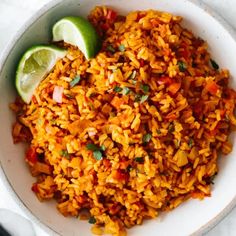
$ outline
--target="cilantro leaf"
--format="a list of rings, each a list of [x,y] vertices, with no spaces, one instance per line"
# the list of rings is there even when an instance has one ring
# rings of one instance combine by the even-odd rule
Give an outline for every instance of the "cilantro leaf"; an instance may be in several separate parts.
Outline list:
[[[119,93],[120,92],[122,91],[122,88],[118,86],[115,86],[114,90],[113,88],[114,91]]]
[[[102,152],[99,150],[95,150],[97,151],[93,151],[94,158],[98,161],[102,159]]]
[[[96,220],[94,216],[92,216],[90,217],[88,222],[91,224],[95,224],[96,222]]]
[[[70,83],[70,87],[72,88],[73,87],[80,82],[81,78],[80,75],[77,75]]]
[[[106,49],[108,49],[106,50],[112,53],[115,53],[116,51],[112,45],[108,45]]]
[[[145,102],[148,98],[150,96],[146,95],[142,95],[140,99],[140,103],[141,103]]]
[[[217,70],[219,69],[219,65],[212,59],[210,59],[211,64],[214,69]]]
[[[151,140],[152,136],[150,133],[148,133],[144,135],[142,141],[144,142],[142,143],[147,143]]]
[[[99,146],[96,145],[92,143],[90,143],[86,145],[86,147],[87,149],[92,151],[96,151],[100,150]]]
[[[143,163],[144,161],[143,157],[137,157],[136,156],[135,161],[139,163]]]
[[[120,46],[119,44],[119,48],[118,46],[120,52],[124,52],[125,51],[125,47],[122,43]]]
[[[179,71],[181,72],[185,72],[187,68],[187,66],[184,62],[180,61],[177,62],[179,63],[177,63],[179,67]]]
[[[67,150],[62,150],[61,149],[60,154],[62,157],[70,158],[70,155]]]
[[[140,87],[140,88],[144,93],[148,93],[150,88],[149,85],[145,84],[141,84]]]
[[[124,95],[128,95],[130,93],[130,89],[128,87],[124,87],[123,90],[122,94]]]

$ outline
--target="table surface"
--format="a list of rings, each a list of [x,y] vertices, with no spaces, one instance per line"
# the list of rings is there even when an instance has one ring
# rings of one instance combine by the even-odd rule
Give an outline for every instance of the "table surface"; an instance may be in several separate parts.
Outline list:
[[[40,8],[52,0],[0,0],[0,31],[5,33],[1,33],[0,42],[0,57],[3,50],[5,46],[14,36],[19,28],[23,25],[26,20],[30,17]],[[228,21],[236,29],[236,0],[201,0],[210,6]],[[209,232],[208,231],[207,236],[232,236],[236,235],[236,207],[231,213],[214,228]],[[0,208],[4,208],[9,209],[21,215],[26,216],[23,212],[19,207],[8,194],[1,180],[0,181]],[[40,228],[34,224],[34,228],[37,236],[49,236]]]

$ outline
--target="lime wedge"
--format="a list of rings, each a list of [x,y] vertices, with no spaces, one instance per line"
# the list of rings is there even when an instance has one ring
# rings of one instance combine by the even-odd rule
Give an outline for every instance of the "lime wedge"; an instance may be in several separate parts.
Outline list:
[[[53,29],[53,41],[63,41],[72,45],[76,46],[80,49],[87,59],[94,57],[99,50],[100,48],[101,43],[98,35],[95,29],[90,22],[83,18],[78,16],[69,16],[63,18],[54,24]]]
[[[28,49],[24,54],[20,60],[16,73],[16,79],[15,81],[17,90],[22,99],[27,103],[30,103],[32,97],[35,90],[39,84],[52,69],[58,60],[62,58],[66,55],[66,51],[57,47],[53,46],[35,46]]]

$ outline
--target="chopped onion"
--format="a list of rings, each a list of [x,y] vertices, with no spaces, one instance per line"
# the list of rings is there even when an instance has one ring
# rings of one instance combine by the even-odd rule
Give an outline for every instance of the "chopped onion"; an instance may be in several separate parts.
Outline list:
[[[59,86],[55,86],[54,88],[53,95],[53,100],[58,103],[62,103],[62,99],[64,88]]]

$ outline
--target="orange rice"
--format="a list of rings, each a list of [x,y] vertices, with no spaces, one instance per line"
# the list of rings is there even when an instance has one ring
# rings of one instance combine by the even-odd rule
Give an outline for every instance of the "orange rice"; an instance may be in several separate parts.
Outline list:
[[[89,222],[94,224],[91,232],[98,234],[126,235],[125,229],[142,223],[144,219],[155,218],[160,212],[172,210],[180,204],[190,198],[203,198],[211,195],[211,183],[218,170],[217,160],[220,153],[227,154],[232,151],[232,145],[228,140],[228,136],[236,124],[234,113],[236,92],[228,87],[229,71],[220,69],[210,56],[205,42],[181,26],[181,17],[153,10],[131,12],[125,17],[117,16],[115,12],[105,7],[97,7],[89,14],[89,19],[96,28],[103,39],[102,49],[96,57],[87,62],[78,48],[60,43],[69,50],[67,56],[56,63],[54,69],[39,85],[30,104],[24,104],[19,98],[10,106],[16,113],[17,120],[13,127],[13,137],[15,142],[26,141],[30,146],[26,154],[26,160],[32,174],[37,179],[31,188],[41,201],[55,198],[58,203],[57,208],[65,216],[70,215],[84,217],[80,210],[87,209],[89,212]],[[63,90],[62,103],[53,100],[53,93],[56,87]],[[81,81],[72,86],[71,81],[79,76]]]

